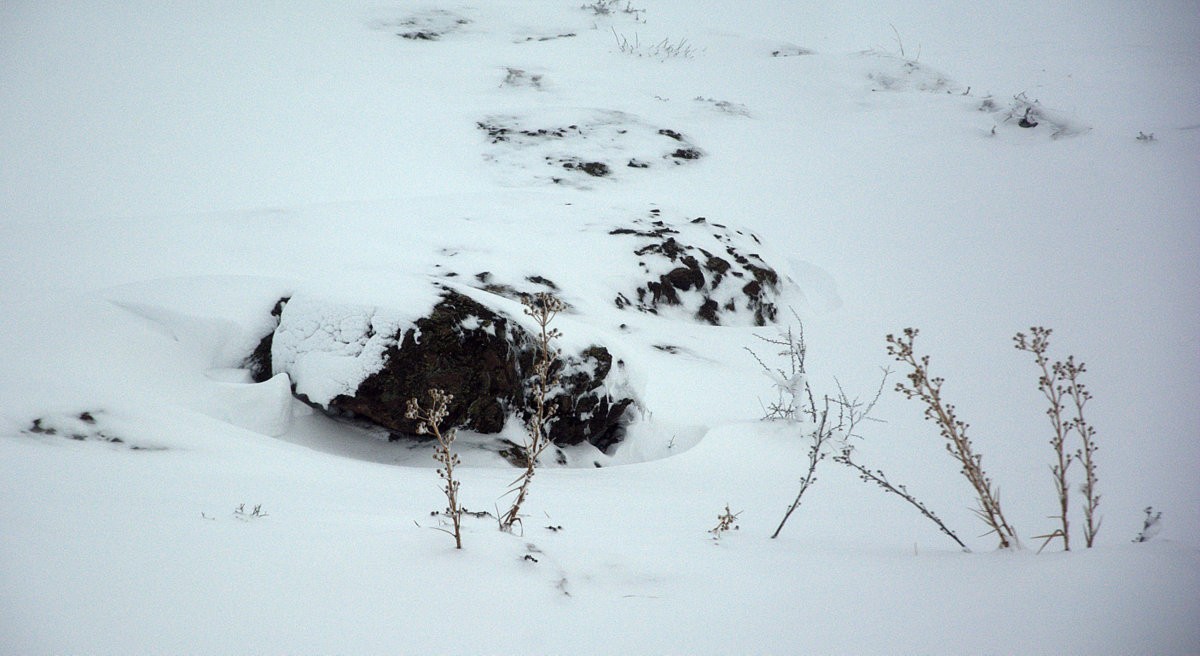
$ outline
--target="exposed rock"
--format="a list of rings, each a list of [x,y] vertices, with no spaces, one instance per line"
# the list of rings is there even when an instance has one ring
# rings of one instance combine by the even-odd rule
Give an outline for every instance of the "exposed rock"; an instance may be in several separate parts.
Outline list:
[[[534,336],[509,316],[459,292],[444,287],[436,304],[424,317],[395,329],[391,335],[368,334],[373,324],[364,323],[357,341],[384,344],[370,373],[344,391],[327,399],[299,398],[333,414],[348,413],[401,434],[416,435],[417,423],[404,417],[408,398],[423,398],[428,389],[440,388],[454,397],[448,408],[447,425],[487,434],[500,433],[510,416],[524,417],[533,400],[528,376],[536,356]],[[561,446],[588,442],[605,451],[622,438],[627,412],[634,399],[614,392],[622,376],[607,349],[596,344],[577,354],[562,355],[551,372],[562,380],[557,395],[551,399],[557,407],[548,431],[552,441]],[[290,373],[298,386],[312,385],[302,377],[320,374],[311,367],[293,365]],[[292,329],[291,323],[312,320],[290,316],[287,305],[280,303],[280,330]],[[303,356],[289,360],[276,348],[269,373],[278,373],[287,361],[300,362]],[[252,363],[263,351],[271,352],[273,346],[260,344],[251,358]],[[475,278],[488,285],[491,277],[486,271]],[[552,281],[534,276],[539,285],[553,287]],[[342,333],[342,339],[357,339]]]
[[[669,306],[689,310],[695,319],[714,325],[733,323],[752,323],[759,326],[776,321],[778,314],[777,301],[784,282],[776,271],[754,251],[762,244],[756,236],[699,218],[680,224],[670,224],[657,218],[659,212],[653,211],[651,220],[635,220],[632,225],[610,229],[609,235],[634,237],[638,243],[633,252],[648,279],[634,290],[617,294],[613,301],[619,309],[632,308],[655,315]]]
[[[274,329],[262,338],[256,347],[243,363],[243,367],[249,370],[252,380],[257,383],[265,382],[272,377],[271,351],[274,337]],[[285,297],[278,300],[270,313],[275,319],[275,325],[278,326],[280,317],[284,307],[289,299]]]

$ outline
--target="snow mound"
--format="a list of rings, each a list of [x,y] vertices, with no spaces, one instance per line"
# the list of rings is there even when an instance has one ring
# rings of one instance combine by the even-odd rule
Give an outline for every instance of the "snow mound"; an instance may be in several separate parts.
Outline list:
[[[316,404],[327,405],[336,396],[352,394],[366,378],[382,369],[384,352],[397,344],[396,335],[432,308],[434,296],[421,294],[414,298],[403,297],[404,307],[386,307],[346,302],[319,295],[301,293],[292,297],[283,309],[279,326],[275,332],[271,352],[273,372],[289,374],[295,383],[295,392]],[[427,303],[419,300],[424,295]]]

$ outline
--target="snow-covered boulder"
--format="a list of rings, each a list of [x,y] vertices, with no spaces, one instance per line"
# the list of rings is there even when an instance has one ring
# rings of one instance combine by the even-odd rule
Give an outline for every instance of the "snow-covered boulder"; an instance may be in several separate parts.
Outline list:
[[[498,297],[492,307],[462,292],[487,300],[488,295],[431,281],[427,284],[436,291],[431,304],[421,301],[398,309],[301,294],[281,301],[276,308],[280,324],[255,351],[248,365],[258,377],[288,373],[297,398],[335,414],[346,412],[402,434],[416,434],[416,424],[404,416],[408,398],[424,399],[427,389],[439,388],[453,395],[446,424],[483,433],[499,433],[512,416],[522,417],[533,403],[527,378],[536,356],[535,341],[523,317],[515,318],[511,302]],[[575,353],[562,353],[554,371],[562,381],[554,391],[555,419],[550,425],[550,437],[560,447],[587,442],[604,451],[620,440],[634,399],[627,393],[621,366],[603,345],[592,345]]]

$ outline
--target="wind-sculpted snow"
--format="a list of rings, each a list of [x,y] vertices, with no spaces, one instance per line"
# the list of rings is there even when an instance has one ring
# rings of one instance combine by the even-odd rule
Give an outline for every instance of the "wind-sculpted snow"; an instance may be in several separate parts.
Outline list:
[[[1197,13],[1193,2],[981,3],[580,0],[192,2],[0,2],[0,628],[0,654],[550,653],[555,654],[1200,654],[1200,511],[1198,223]],[[1053,326],[1056,352],[1087,360],[1104,522],[1093,549],[1079,544],[1081,469],[1070,468],[1072,552],[1042,538],[1056,527],[1048,429],[1033,362],[1011,348],[1013,331]],[[996,555],[936,427],[894,389],[884,335],[919,326],[947,397],[969,426],[1026,549]],[[579,418],[542,457],[519,527],[496,530],[527,428],[521,417],[531,324],[519,301],[540,291],[562,299],[559,408]],[[801,393],[830,418],[872,405],[871,418],[843,437],[856,462],[912,492],[974,551],[968,554],[912,509],[811,447],[806,422],[760,421],[777,397]],[[455,386],[462,505],[463,551],[447,540],[434,446],[393,421],[407,397]],[[780,351],[786,336],[804,339],[803,377]],[[777,540],[770,537],[802,481],[813,483]],[[1162,531],[1133,544],[1150,505]],[[724,508],[741,529],[709,533]]]

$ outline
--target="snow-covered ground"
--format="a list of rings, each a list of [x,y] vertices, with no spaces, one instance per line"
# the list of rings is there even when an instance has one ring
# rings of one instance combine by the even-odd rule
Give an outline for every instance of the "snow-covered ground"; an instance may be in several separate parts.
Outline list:
[[[1195,653],[1200,651],[1200,265],[1200,9],[1195,2],[822,3],[632,0],[605,14],[576,0],[483,2],[0,4],[0,651],[7,653]],[[444,502],[428,445],[395,442],[315,413],[291,398],[285,377],[251,385],[240,365],[272,323],[274,301],[293,293],[394,310],[389,320],[407,321],[429,306],[428,280],[468,280],[485,270],[504,283],[538,275],[554,280],[572,309],[557,320],[567,347],[600,341],[624,359],[645,411],[613,453],[573,449],[566,468],[548,462],[535,476],[521,535],[499,532],[494,518],[466,516],[463,551],[436,529]],[[888,361],[883,336],[912,325],[981,454],[1025,549],[1000,552],[972,512],[972,492],[917,404],[888,389],[855,440],[857,459],[905,484],[969,544],[966,554],[911,508],[828,459],[779,538],[769,539],[804,475],[808,446],[794,425],[757,421],[774,391],[745,346],[768,358],[779,326],[703,325],[682,314],[646,315],[611,303],[638,273],[607,231],[650,218],[685,227],[698,217],[760,238],[762,257],[793,283],[784,299],[803,320],[814,389],[870,398]],[[1086,360],[1104,520],[1094,549],[1082,549],[1082,516],[1072,515],[1074,551],[1034,539],[1057,528],[1048,426],[1031,356],[1013,349],[1011,336],[1036,324],[1054,327],[1051,357]],[[463,434],[462,502],[474,512],[503,510],[515,470]],[[1162,513],[1161,531],[1147,543],[1132,544],[1147,505]],[[708,532],[727,503],[741,526],[715,541]],[[1031,105],[1040,125],[1017,125]]]

